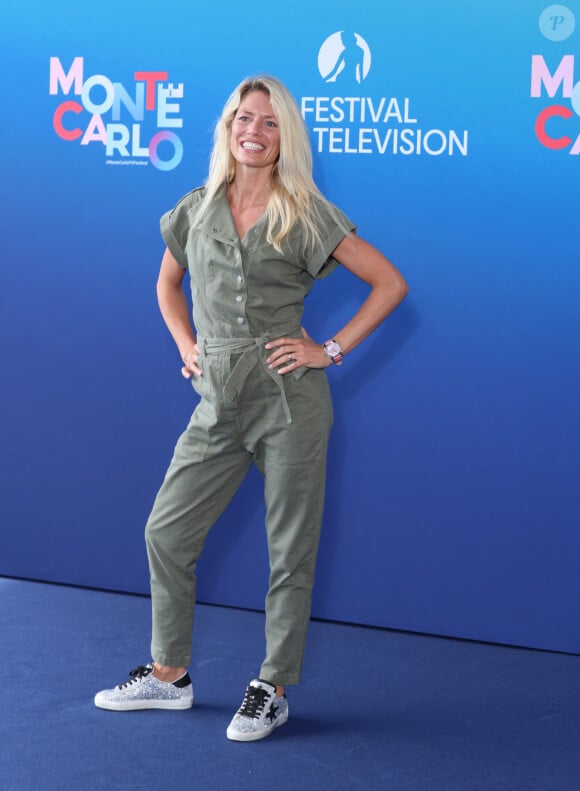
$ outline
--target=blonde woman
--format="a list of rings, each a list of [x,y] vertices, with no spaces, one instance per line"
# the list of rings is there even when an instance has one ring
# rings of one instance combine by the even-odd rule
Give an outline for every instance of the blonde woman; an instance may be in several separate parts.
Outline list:
[[[106,709],[129,710],[148,708],[187,709],[194,703],[189,672],[197,562],[209,530],[222,512],[254,462],[264,477],[270,575],[266,606],[266,653],[257,678],[251,681],[225,735],[236,741],[261,740],[289,719],[285,686],[298,683],[301,671],[323,508],[327,443],[332,421],[332,408],[325,368],[338,364],[398,306],[407,293],[406,283],[394,266],[375,248],[356,235],[351,221],[323,197],[313,182],[310,142],[298,107],[286,88],[271,76],[245,79],[229,97],[217,126],[207,185],[188,194],[160,220],[166,246],[157,283],[160,310],[182,358],[182,374],[191,379],[201,399],[176,449],[146,527],[152,598],[152,662],[131,672],[129,681],[95,695],[95,705]],[[302,327],[303,301],[316,279],[327,276],[340,264],[370,286],[370,292],[354,317],[328,340],[313,340]],[[182,284],[186,269],[190,274],[193,304],[193,326]]]

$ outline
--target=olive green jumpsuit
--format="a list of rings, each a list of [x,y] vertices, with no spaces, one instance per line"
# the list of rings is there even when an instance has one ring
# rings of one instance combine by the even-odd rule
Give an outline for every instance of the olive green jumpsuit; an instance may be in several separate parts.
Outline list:
[[[175,449],[173,457],[147,523],[146,538],[151,577],[152,611],[152,658],[160,664],[178,667],[190,664],[197,562],[210,528],[224,510],[254,461],[264,478],[270,575],[266,606],[266,656],[259,675],[277,686],[298,683],[301,672],[323,508],[327,442],[332,420],[332,406],[325,370],[301,368],[284,376],[267,369],[267,341],[286,336],[300,337],[303,301],[316,279],[328,275],[338,264],[330,254],[354,226],[337,208],[320,200],[318,225],[322,241],[306,258],[299,229],[293,229],[280,254],[266,239],[267,221],[265,215],[239,240],[224,188],[217,194],[202,222],[193,222],[194,210],[205,193],[203,187],[188,194],[161,219],[161,232],[170,252],[183,268],[189,268],[193,305],[193,315],[203,375],[192,380],[201,399]]]

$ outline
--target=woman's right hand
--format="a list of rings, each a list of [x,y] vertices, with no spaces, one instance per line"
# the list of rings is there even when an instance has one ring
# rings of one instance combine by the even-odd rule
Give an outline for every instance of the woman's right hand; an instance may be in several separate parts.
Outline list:
[[[200,352],[197,342],[191,351],[184,355],[182,359],[184,364],[181,370],[182,375],[187,379],[191,378],[192,375],[203,376],[203,373],[198,363]]]

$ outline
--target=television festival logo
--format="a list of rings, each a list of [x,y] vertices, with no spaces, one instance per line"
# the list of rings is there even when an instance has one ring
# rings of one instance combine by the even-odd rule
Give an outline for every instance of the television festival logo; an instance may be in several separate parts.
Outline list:
[[[560,99],[540,110],[535,122],[535,133],[538,140],[545,148],[555,151],[567,150],[570,155],[580,155],[580,134],[578,120],[580,113],[580,81],[574,83],[575,58],[573,54],[557,52],[558,48],[553,46],[570,39],[575,30],[575,16],[566,5],[549,5],[539,16],[539,28],[541,33],[549,42],[549,55],[533,54],[531,62],[531,99],[542,99],[546,96],[551,99]],[[548,65],[546,56],[550,64],[556,63],[554,50],[560,59],[555,68]],[[566,104],[560,100],[570,100]]]
[[[359,85],[366,78],[370,70],[371,60],[371,53],[368,45],[364,38],[357,33],[348,33],[344,31],[334,33],[323,42],[318,55],[318,68],[323,79],[329,83],[339,80],[343,82],[355,80]]]
[[[371,84],[368,79],[372,61],[375,70],[377,59],[371,57],[371,49],[365,38],[359,32],[337,31],[326,37],[318,51],[318,70],[325,87],[325,95],[301,96],[301,112],[313,138],[313,149],[319,153],[355,155],[397,155],[457,156],[468,157],[469,130],[439,129],[423,124],[413,111],[411,98],[407,96],[383,96],[374,94],[360,95],[359,86]]]
[[[55,96],[62,94],[64,99],[56,108],[53,115],[53,127],[58,137],[69,142],[78,142],[82,147],[97,144],[104,148],[106,165],[148,165],[150,161],[158,170],[167,171],[175,169],[183,158],[183,144],[175,130],[183,127],[179,100],[184,96],[183,83],[175,84],[168,82],[168,71],[134,71],[134,82],[127,86],[102,74],[85,77],[84,57],[75,57],[67,72],[58,57],[50,57],[49,94]],[[72,94],[75,98],[65,98]]]

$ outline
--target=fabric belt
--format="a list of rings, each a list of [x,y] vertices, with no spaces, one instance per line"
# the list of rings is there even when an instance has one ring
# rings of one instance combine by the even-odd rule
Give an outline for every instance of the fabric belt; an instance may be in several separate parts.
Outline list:
[[[266,372],[279,388],[282,399],[285,416],[288,424],[292,424],[292,417],[286,393],[284,377],[273,369],[269,369],[266,360],[269,353],[264,347],[269,340],[293,334],[296,335],[297,329],[295,326],[290,328],[282,328],[274,334],[270,333],[257,337],[206,338],[198,337],[197,342],[199,347],[203,354],[208,355],[219,353],[241,353],[223,388],[224,396],[233,399],[238,395],[248,376],[258,363],[261,362]],[[296,374],[302,369],[297,369]],[[306,370],[304,369],[297,378]],[[297,332],[301,334],[299,327]]]

